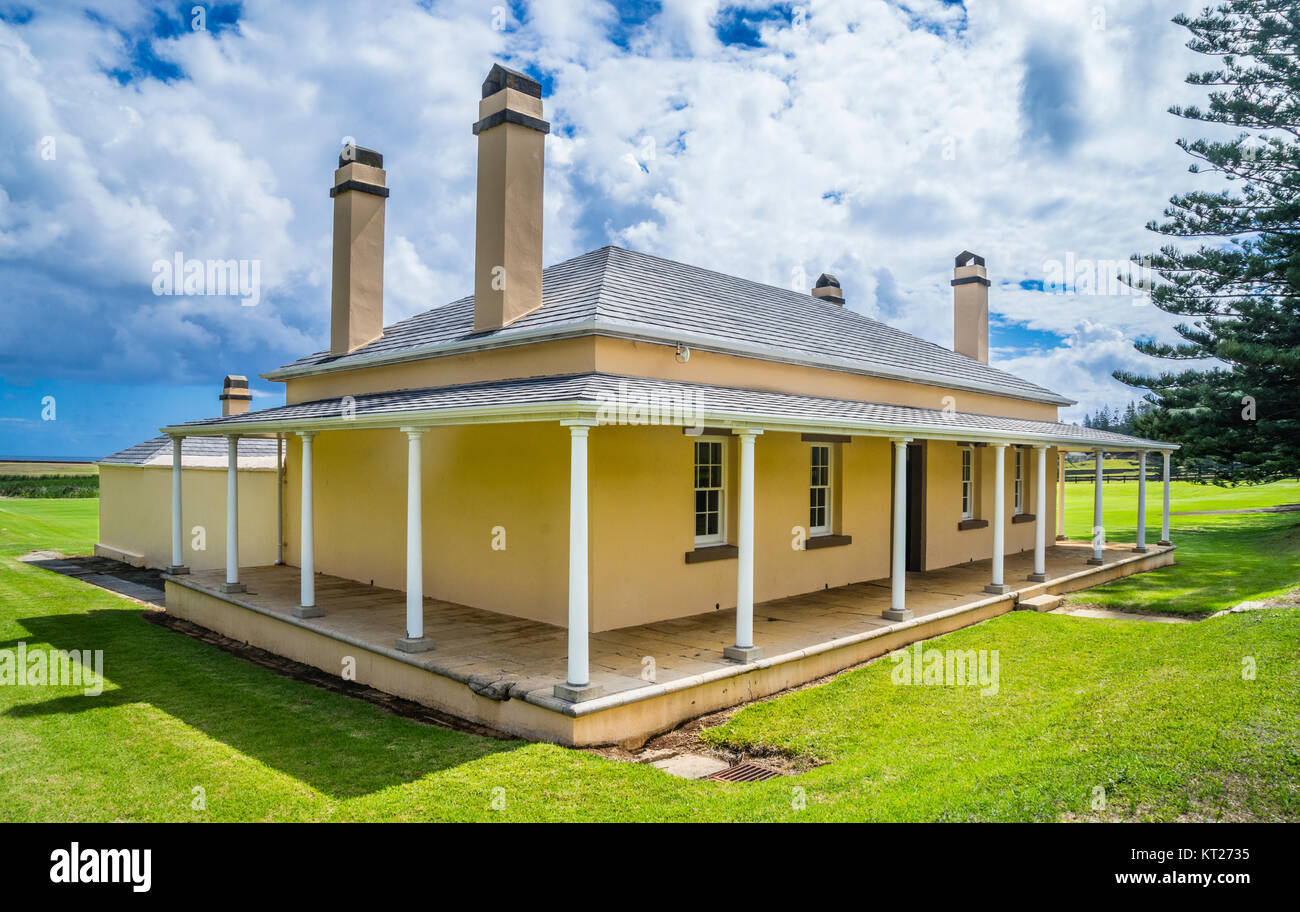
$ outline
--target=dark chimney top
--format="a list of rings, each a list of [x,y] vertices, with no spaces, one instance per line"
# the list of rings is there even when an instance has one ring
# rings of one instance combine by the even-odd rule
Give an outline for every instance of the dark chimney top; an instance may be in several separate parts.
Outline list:
[[[377,168],[383,169],[383,158],[381,154],[373,150],[351,144],[347,144],[339,156],[338,167],[342,168],[348,164],[354,162]]]
[[[509,88],[537,98],[542,98],[541,86],[538,81],[521,72],[503,66],[499,64],[494,64],[482,86],[482,97],[486,98],[504,89]]]
[[[810,294],[820,299],[841,306],[845,303],[842,295],[840,282],[832,275],[823,272],[817,280]]]
[[[985,266],[985,258],[967,250],[962,252],[955,257],[955,266],[960,267],[972,262],[978,266]]]

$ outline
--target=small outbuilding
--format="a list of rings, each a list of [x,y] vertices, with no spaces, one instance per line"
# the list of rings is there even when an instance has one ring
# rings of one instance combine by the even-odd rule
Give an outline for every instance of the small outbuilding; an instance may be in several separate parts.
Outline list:
[[[171,564],[173,542],[170,518],[175,451],[172,438],[162,434],[113,454],[100,461],[100,529],[94,553],[140,567],[167,569]],[[186,437],[181,446],[181,476],[188,523],[181,540],[186,564],[195,570],[216,569],[226,565],[225,535],[228,486],[228,442],[222,438]],[[238,484],[240,549],[248,549],[259,564],[279,563],[277,509],[282,439],[273,436],[238,438]],[[223,416],[246,414],[251,397],[245,376],[226,376],[221,397]]]

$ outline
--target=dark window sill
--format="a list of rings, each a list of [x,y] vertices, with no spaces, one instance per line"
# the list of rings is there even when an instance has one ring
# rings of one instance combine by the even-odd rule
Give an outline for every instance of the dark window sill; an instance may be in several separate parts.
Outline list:
[[[826,535],[818,535],[812,536],[805,540],[805,550],[811,550],[849,545],[853,541],[850,535],[836,535],[828,534]]]
[[[1012,516],[1012,524],[1026,523],[1030,523],[1034,522],[1036,518],[1035,514],[1020,513]]]
[[[731,545],[716,545],[696,548],[695,550],[685,553],[685,560],[687,564],[738,558],[738,547]]]
[[[960,520],[957,527],[959,531],[974,529],[986,528],[989,524],[987,520],[981,519]]]

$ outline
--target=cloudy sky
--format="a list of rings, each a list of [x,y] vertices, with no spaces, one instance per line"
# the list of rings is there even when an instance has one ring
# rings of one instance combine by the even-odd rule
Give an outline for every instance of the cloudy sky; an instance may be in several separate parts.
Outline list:
[[[252,0],[235,4],[0,1],[0,456],[98,457],[154,434],[162,424],[214,415],[223,374],[248,374],[260,408],[282,402],[281,388],[256,375],[327,344],[332,167],[345,137],[383,152],[392,194],[387,211],[386,322],[460,298],[472,289],[475,144],[470,132],[483,76],[499,60],[541,79],[552,132],[547,141],[545,260],[551,264],[609,242],[789,288],[829,271],[840,277],[849,306],[944,345],[951,345],[951,257],[969,247],[989,261],[994,364],[1081,400],[1064,418],[1136,397],[1109,376],[1115,367],[1152,367],[1131,349],[1135,337],[1170,337],[1170,319],[1132,294],[1114,294],[1104,267],[1160,245],[1144,227],[1173,193],[1209,184],[1192,174],[1173,140],[1198,129],[1166,113],[1167,106],[1200,99],[1182,77],[1208,63],[1182,46],[1187,34],[1168,20],[1199,2],[827,0],[774,4],[712,0],[505,3],[498,0],[366,4]],[[232,296],[155,296],[153,263],[176,257],[257,261],[261,295],[253,307]]]

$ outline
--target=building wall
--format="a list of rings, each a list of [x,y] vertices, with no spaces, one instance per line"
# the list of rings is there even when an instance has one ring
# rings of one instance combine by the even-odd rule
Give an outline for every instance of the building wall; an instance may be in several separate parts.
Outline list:
[[[988,447],[974,447],[975,518],[989,521],[986,528],[957,530],[961,517],[961,449],[956,442],[930,440],[925,442],[927,466],[926,516],[926,568],[930,569],[990,558],[992,553],[995,476],[995,451]],[[1014,491],[1014,459],[1011,446],[1005,450],[1005,554],[1033,549],[1037,516],[1033,522],[1013,523]],[[1047,496],[1046,541],[1054,541],[1056,524],[1057,449],[1049,448],[1047,454]],[[1031,446],[1025,449],[1024,512],[1033,513],[1036,506],[1036,454]]]
[[[1056,422],[1059,410],[1055,405],[946,388],[942,386],[873,377],[860,374],[694,350],[686,364],[677,361],[675,346],[598,337],[595,358],[596,369],[605,373],[651,377],[697,383],[924,408]]]
[[[286,384],[287,404],[375,392],[538,376],[559,375],[598,371],[617,375],[645,377],[909,406],[1048,421],[1057,421],[1058,409],[1055,405],[845,372],[694,350],[685,365],[677,360],[675,346],[600,337],[583,337],[323,374],[290,380]]]
[[[564,624],[567,617],[569,431],[555,423],[433,428],[422,437],[422,470],[424,591],[426,596],[551,623]],[[395,429],[324,432],[314,440],[315,561],[318,571],[400,590],[406,589],[406,548],[407,436]],[[301,440],[291,436],[286,455],[286,561],[300,564]]]
[[[286,381],[286,404],[378,392],[528,377],[585,373],[595,370],[594,346],[591,338],[552,341],[343,371],[329,372]]]
[[[569,432],[554,422],[431,429],[423,438],[424,582],[426,596],[564,626],[567,622]],[[686,563],[693,541],[693,439],[677,427],[601,426],[590,432],[590,509],[591,627],[598,631],[735,607],[736,559]],[[891,448],[887,439],[862,437],[835,446],[837,475],[834,533],[852,536],[851,544],[811,550],[791,546],[808,521],[809,444],[791,433],[765,433],[755,440],[755,599],[760,601],[889,576]],[[320,572],[404,590],[407,436],[395,429],[323,432],[315,440],[316,567]],[[958,532],[960,485],[956,443],[927,441],[926,569],[990,557],[992,528]],[[300,441],[293,436],[287,450],[285,506],[286,561],[299,564]],[[977,493],[980,518],[992,519],[993,466],[988,448],[979,448]],[[1033,548],[1034,523],[1011,524],[1011,461],[1007,462],[1007,553]],[[732,438],[727,450],[729,542],[735,543],[739,441]],[[1055,498],[1049,490],[1047,532],[1053,534]],[[1025,508],[1033,510],[1031,459]],[[1049,453],[1049,482],[1055,483],[1055,453]]]
[[[99,545],[118,551],[143,556],[145,566],[162,569],[171,565],[171,466],[100,465],[100,522]],[[185,468],[182,473],[183,544],[186,565],[195,571],[225,567],[227,472],[223,469]],[[276,557],[275,470],[246,469],[239,472],[239,514],[240,564],[253,566],[272,564]],[[196,550],[195,544],[205,545],[205,550]]]
[[[598,427],[592,431],[592,509],[593,629],[605,629],[644,623],[735,606],[737,561],[732,559],[686,564],[685,553],[694,550],[693,439],[677,427]],[[888,573],[888,553],[880,548],[879,530],[887,530],[889,503],[876,492],[888,489],[888,441],[865,437],[836,447],[844,482],[837,489],[841,505],[835,512],[834,532],[853,536],[850,545],[811,550],[795,549],[797,527],[805,536],[808,523],[809,446],[795,433],[764,433],[755,442],[755,599],[759,601],[876,578]],[[739,441],[731,438],[727,451],[729,543],[735,544]]]

